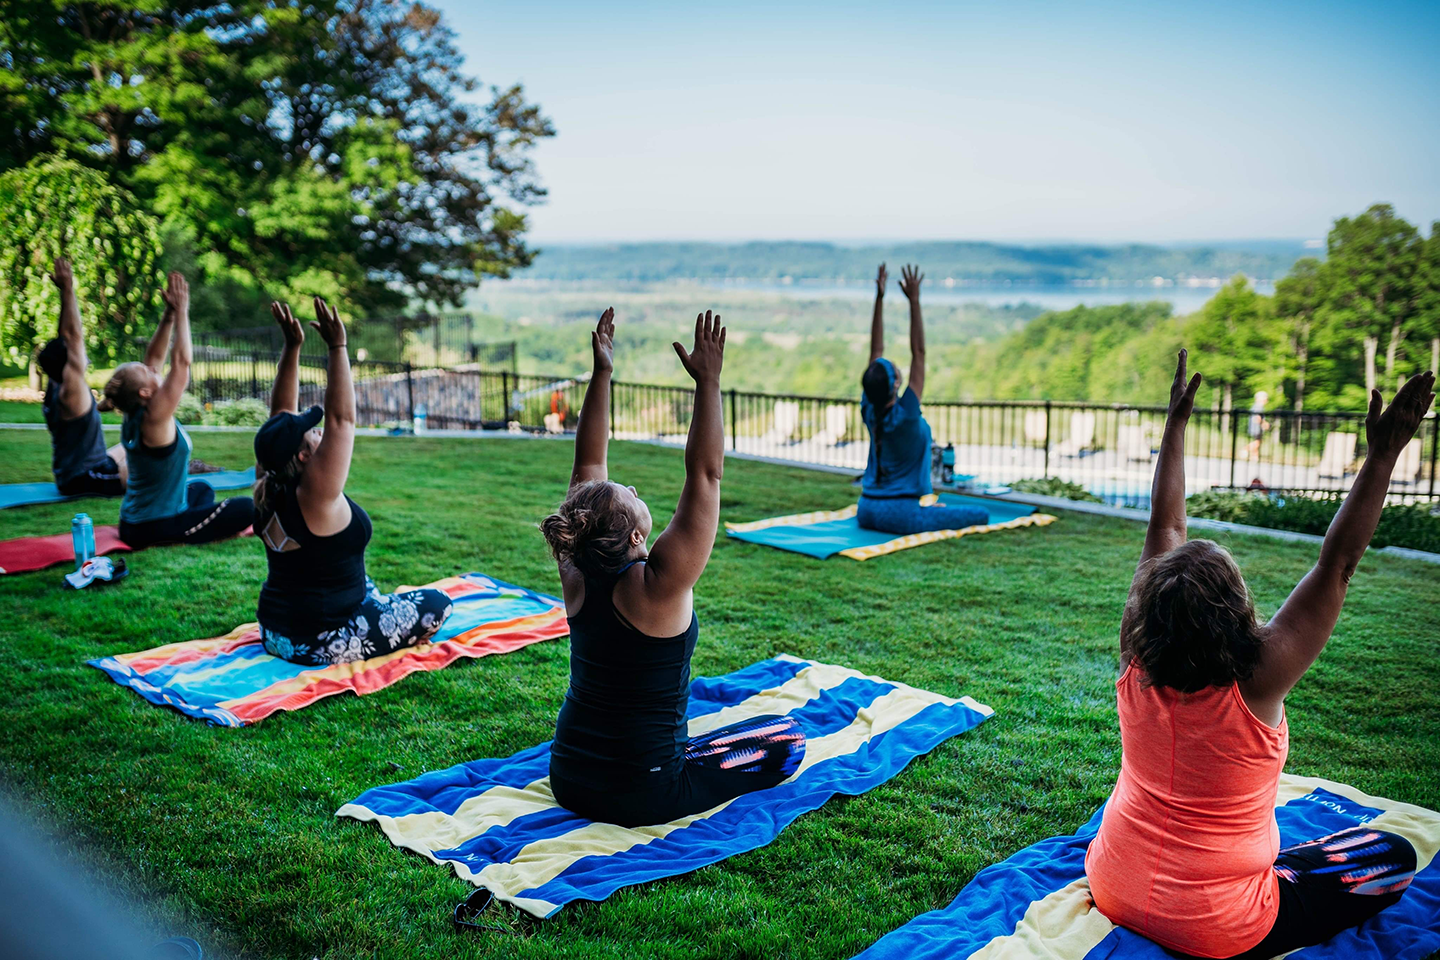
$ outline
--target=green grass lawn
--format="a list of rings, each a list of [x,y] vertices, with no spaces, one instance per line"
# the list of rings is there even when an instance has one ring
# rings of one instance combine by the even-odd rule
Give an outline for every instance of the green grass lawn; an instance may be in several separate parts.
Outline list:
[[[947,904],[975,872],[1044,837],[1072,831],[1104,800],[1116,776],[1120,749],[1113,696],[1118,620],[1144,530],[1138,523],[1066,513],[1054,525],[934,544],[859,564],[842,558],[823,562],[722,538],[695,595],[702,628],[694,672],[718,674],[783,651],[990,703],[997,715],[976,730],[944,744],[880,788],[803,816],[769,846],[676,879],[622,890],[603,904],[579,903],[539,926],[507,917],[524,938],[456,936],[447,911],[471,889],[448,870],[393,848],[373,826],[335,819],[332,812],[365,789],[477,757],[503,756],[549,738],[568,675],[565,640],[418,675],[366,698],[339,696],[247,729],[219,729],[148,704],[83,663],[87,658],[222,633],[251,619],[265,561],[255,540],[134,553],[128,582],[77,594],[61,591],[61,569],[0,579],[0,777],[55,825],[73,834],[82,853],[117,889],[147,898],[144,919],[158,933],[190,933],[217,952],[257,958],[849,957],[919,913]],[[1440,567],[1374,554],[1363,562],[1330,649],[1292,695],[1290,772],[1344,780],[1375,794],[1440,808]],[[555,594],[560,583],[534,524],[563,496],[572,448],[568,442],[359,438],[349,490],[375,520],[368,569],[384,589],[475,569]],[[724,482],[723,518],[737,521],[847,504],[855,493],[844,477],[755,463],[730,462]],[[1272,612],[1315,558],[1315,548],[1249,536],[1230,540],[1264,613]],[[678,493],[683,469],[679,451],[621,443],[612,450],[613,476],[637,486],[663,525]],[[42,432],[0,431],[0,483],[48,477],[48,437]],[[0,536],[66,532],[74,503],[0,512]],[[249,435],[196,434],[196,456],[233,469],[250,462]],[[118,503],[91,499],[82,506],[100,522],[116,522]]]

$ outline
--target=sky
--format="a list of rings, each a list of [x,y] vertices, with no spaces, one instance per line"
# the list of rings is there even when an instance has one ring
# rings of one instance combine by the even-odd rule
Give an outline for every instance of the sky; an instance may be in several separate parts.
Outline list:
[[[1176,242],[1210,239],[1323,237],[1332,219],[1386,201],[1414,223],[1440,217],[1440,2],[1346,3],[1208,3],[1050,2],[872,4],[473,2],[432,0],[454,31],[470,72],[487,84],[521,83],[558,129],[533,155],[550,197],[530,213],[536,243],[657,240],[819,239],[841,241],[936,239]]]

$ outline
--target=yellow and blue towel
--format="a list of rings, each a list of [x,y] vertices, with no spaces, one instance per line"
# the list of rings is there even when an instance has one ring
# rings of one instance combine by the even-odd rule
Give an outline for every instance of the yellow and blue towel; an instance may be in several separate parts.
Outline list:
[[[836,554],[860,561],[937,541],[1027,526],[1044,526],[1055,521],[1055,516],[1037,513],[1034,506],[1008,501],[953,495],[937,496],[933,494],[921,499],[922,505],[973,506],[989,511],[990,523],[960,529],[938,530],[902,536],[861,528],[856,520],[857,504],[839,510],[818,511],[741,523],[725,522],[727,535],[733,538],[823,559]]]
[[[453,611],[431,641],[365,660],[319,666],[295,664],[273,656],[264,650],[257,624],[245,624],[218,638],[177,642],[152,649],[87,661],[148,701],[221,726],[237,727],[254,724],[275,712],[298,710],[322,698],[345,692],[364,695],[386,687],[415,672],[441,669],[457,659],[507,653],[536,642],[568,635],[568,625],[562,600],[475,573],[427,584],[452,597]]]
[[[1075,835],[1047,839],[979,872],[948,907],[918,917],[878,941],[854,960],[1022,960],[1167,960],[1175,955],[1135,933],[1112,924],[1091,904],[1083,858],[1102,821],[1103,806]],[[1285,775],[1281,778],[1276,811],[1282,846],[1304,842],[1364,823],[1408,838],[1420,855],[1416,877],[1400,901],[1365,923],[1326,942],[1285,955],[1294,960],[1420,960],[1440,948],[1440,865],[1433,862],[1440,844],[1440,813],[1412,805],[1367,795],[1352,787],[1321,779]]]
[[[800,814],[816,809],[834,794],[859,795],[898,774],[912,759],[989,718],[992,709],[969,698],[954,699],[836,666],[782,655],[719,677],[693,680],[688,713],[690,737],[754,716],[781,714],[796,718],[808,739],[802,767],[781,786],[743,796],[701,813],[661,825],[629,828],[589,821],[557,805],[549,788],[549,742],[505,758],[472,761],[397,784],[371,789],[337,811],[337,816],[376,822],[392,843],[453,868],[458,876],[535,916],[549,917],[574,900],[602,901],[619,888],[684,873],[767,844]]]

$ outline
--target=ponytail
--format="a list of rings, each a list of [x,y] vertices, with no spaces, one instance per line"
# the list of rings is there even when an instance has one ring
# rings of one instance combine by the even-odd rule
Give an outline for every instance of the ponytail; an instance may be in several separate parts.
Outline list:
[[[277,470],[268,470],[258,476],[252,491],[256,517],[276,514],[286,501],[292,496],[304,469],[304,464],[298,454],[287,463]]]
[[[596,578],[618,574],[628,564],[631,551],[631,536],[636,528],[636,519],[628,508],[618,500],[616,486],[608,481],[594,480],[576,484],[556,511],[541,522],[540,529],[557,561],[570,563],[587,576]]]
[[[869,366],[862,377],[862,389],[871,406],[873,423],[869,425],[875,453],[876,482],[879,482],[883,474],[882,443],[883,428],[888,406],[894,397],[895,391],[895,382],[892,378],[893,367],[884,358],[876,358]]]

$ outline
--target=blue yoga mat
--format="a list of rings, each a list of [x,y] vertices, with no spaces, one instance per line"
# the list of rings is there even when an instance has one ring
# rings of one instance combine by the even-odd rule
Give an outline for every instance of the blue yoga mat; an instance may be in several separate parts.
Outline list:
[[[0,509],[28,505],[58,502],[86,498],[62,495],[53,482],[0,484]],[[216,490],[230,490],[252,486],[255,481],[255,473],[253,467],[243,471],[223,471],[191,475],[188,480],[204,482]]]
[[[1111,924],[1090,902],[1084,870],[1084,856],[1102,821],[1103,807],[1073,835],[1046,839],[978,873],[948,907],[919,916],[881,939],[853,960],[965,960],[984,950],[985,957],[1042,957],[1080,960],[1167,960],[1175,955],[1138,934]],[[1320,779],[1285,775],[1281,780],[1275,813],[1283,846],[1305,842],[1365,823],[1406,837],[1420,851],[1434,852],[1440,839],[1440,812],[1364,794],[1353,787]],[[1401,900],[1366,922],[1320,944],[1287,955],[1294,960],[1420,960],[1440,948],[1440,864],[1422,854],[1421,867]]]
[[[777,523],[752,529],[752,524],[727,524],[727,534],[735,539],[765,545],[822,559],[849,549],[868,547],[881,547],[907,538],[891,533],[864,529],[859,526],[852,508],[846,508],[849,516],[806,523]],[[947,494],[939,496],[940,505],[977,507],[988,511],[990,524],[1007,523],[1035,513],[1034,506],[1014,502]]]

